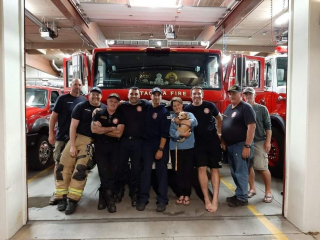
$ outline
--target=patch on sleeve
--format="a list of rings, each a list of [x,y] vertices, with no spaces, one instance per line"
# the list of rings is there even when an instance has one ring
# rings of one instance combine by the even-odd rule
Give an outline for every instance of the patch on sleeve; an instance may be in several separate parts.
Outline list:
[[[166,116],[168,117],[166,118],[171,120],[172,119],[171,116]]]

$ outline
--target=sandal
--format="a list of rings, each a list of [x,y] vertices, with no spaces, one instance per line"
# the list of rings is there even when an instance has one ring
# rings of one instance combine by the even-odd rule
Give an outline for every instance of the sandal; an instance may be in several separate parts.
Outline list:
[[[186,199],[186,197],[183,201],[183,205],[188,206],[190,203],[190,199]]]
[[[274,195],[268,196],[266,194],[263,200],[264,203],[271,203],[272,202],[274,197],[272,196]]]
[[[184,197],[182,196],[180,197],[176,200],[176,204],[179,205],[183,204],[184,201]]]
[[[256,192],[250,190],[249,192],[248,190],[248,198],[251,198],[256,195]]]

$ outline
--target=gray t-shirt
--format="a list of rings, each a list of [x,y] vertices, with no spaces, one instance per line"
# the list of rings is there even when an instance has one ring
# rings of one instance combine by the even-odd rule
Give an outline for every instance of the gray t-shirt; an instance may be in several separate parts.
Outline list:
[[[263,105],[257,104],[257,103],[252,106],[256,114],[256,127],[254,139],[255,143],[257,141],[261,141],[266,139],[266,130],[271,130],[271,121],[269,113],[267,108]]]

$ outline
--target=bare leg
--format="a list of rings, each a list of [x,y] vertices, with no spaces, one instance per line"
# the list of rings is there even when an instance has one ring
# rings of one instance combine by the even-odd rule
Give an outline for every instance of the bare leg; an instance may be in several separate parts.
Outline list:
[[[211,205],[211,211],[209,212],[215,212],[218,208],[218,198],[219,194],[220,180],[219,169],[211,169],[211,179],[213,191],[213,197]]]
[[[256,193],[255,180],[255,173],[253,167],[250,167],[249,170],[249,191]]]
[[[269,170],[263,170],[262,172],[261,170],[261,175],[265,185],[265,195],[269,196],[273,195],[271,193],[271,175]]]
[[[207,167],[199,167],[198,170],[198,177],[202,192],[203,192],[205,204],[205,208],[207,211],[211,211],[211,204],[208,191],[208,179],[206,170],[207,172]]]

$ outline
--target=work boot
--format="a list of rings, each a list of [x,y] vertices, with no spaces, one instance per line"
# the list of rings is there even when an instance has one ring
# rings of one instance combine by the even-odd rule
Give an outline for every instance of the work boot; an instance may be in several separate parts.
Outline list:
[[[156,211],[159,212],[164,212],[166,209],[166,204],[162,202],[158,203],[157,206]]]
[[[55,198],[55,194],[54,192],[50,198],[49,203],[49,205],[57,205],[58,204],[58,200],[56,199]]]
[[[113,213],[116,212],[116,207],[114,197],[112,191],[113,190],[107,190],[105,196],[107,208],[109,213]]]
[[[235,198],[236,200],[236,195],[235,195],[231,197],[227,197],[226,200],[228,203],[234,200]]]
[[[247,206],[248,205],[248,201],[242,201],[236,198],[231,199],[228,203],[228,206],[233,207]]]
[[[99,190],[99,200],[97,209],[100,210],[102,210],[106,208],[107,206],[106,202],[105,195],[106,194],[104,190],[100,187]]]
[[[138,202],[138,197],[137,193],[133,193],[131,197],[131,199],[132,207],[136,207]]]
[[[116,194],[115,192],[114,199],[116,203],[120,203],[121,202],[123,197],[124,197],[124,189],[122,188],[120,188],[117,192]]]
[[[73,214],[76,210],[77,206],[77,202],[73,200],[71,200],[69,199],[67,208],[65,212],[66,216],[67,215]]]
[[[146,204],[141,202],[138,202],[136,206],[136,209],[139,211],[144,211],[145,210]]]
[[[63,196],[63,199],[59,199],[58,201],[57,208],[59,211],[65,211],[67,206],[67,201],[66,196]]]

